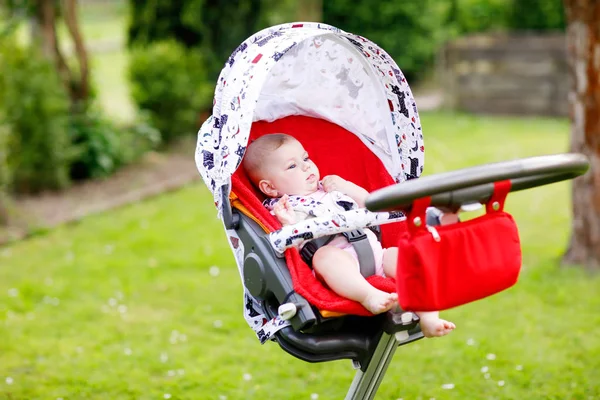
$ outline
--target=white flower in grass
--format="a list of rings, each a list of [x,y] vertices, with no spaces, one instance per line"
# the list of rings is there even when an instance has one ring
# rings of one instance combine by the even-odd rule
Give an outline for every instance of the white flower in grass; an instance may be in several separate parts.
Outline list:
[[[473,346],[475,344],[475,340],[473,338],[469,338],[468,340],[467,338],[466,344],[470,346]]]
[[[104,249],[105,253],[106,254],[108,255],[113,253],[115,248],[116,247],[112,244],[107,244]]]
[[[220,320],[216,320],[213,322],[213,326],[216,328],[221,328],[223,326],[223,322]]]
[[[16,288],[12,288],[8,289],[8,296],[11,297],[15,297],[19,296],[19,290]]]
[[[219,395],[219,400],[227,400],[227,396],[223,395]]]
[[[72,251],[68,251],[65,255],[65,260],[68,262],[72,262],[75,258],[75,256],[73,252]]]
[[[490,378],[491,374],[490,376],[490,373],[485,373],[484,375],[484,379],[486,379],[486,380]]]
[[[317,400],[319,397],[320,396],[316,393],[312,393],[310,397],[311,400]]]
[[[481,367],[480,371],[482,372],[480,373],[485,373],[489,371],[489,368],[487,366],[483,366],[484,367]]]
[[[522,371],[523,370],[523,366],[522,365],[518,365],[514,368],[518,371]]]
[[[115,298],[109,298],[108,303],[111,307],[117,306],[118,302]]]
[[[447,383],[442,385],[442,389],[449,390],[454,389],[455,385],[452,383]]]
[[[505,385],[505,381],[501,380],[497,382],[498,386],[499,386],[501,387]]]
[[[124,349],[124,353],[126,356],[130,356],[132,354],[132,350],[130,348],[126,348]]]
[[[123,314],[127,312],[127,306],[125,305],[119,305],[118,308],[117,307],[119,313]]]
[[[166,393],[163,395],[164,399],[169,399],[171,398],[171,394],[167,393]]]
[[[184,369],[178,369],[177,372],[178,375],[183,376],[185,373]]]
[[[162,363],[166,363],[167,362],[169,358],[167,353],[163,352],[160,356],[160,360]]]
[[[12,377],[6,377],[5,381],[7,385],[12,385],[14,381]]]
[[[243,375],[243,379],[244,381],[248,381],[252,380],[252,375],[248,373],[244,373]]]
[[[217,277],[220,273],[220,268],[217,266],[214,265],[209,268],[209,274],[214,277]]]
[[[486,359],[490,360],[494,360],[496,359],[496,355],[492,353],[488,353],[486,356]]]
[[[172,377],[176,375],[174,374],[176,374],[174,370],[170,370],[167,372],[167,376]]]

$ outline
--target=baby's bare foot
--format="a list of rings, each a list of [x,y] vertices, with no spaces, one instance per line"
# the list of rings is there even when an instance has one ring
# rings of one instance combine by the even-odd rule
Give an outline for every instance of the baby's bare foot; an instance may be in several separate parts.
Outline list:
[[[396,293],[387,293],[382,291],[375,289],[370,292],[361,304],[369,311],[374,314],[379,314],[389,310],[394,307],[397,303],[398,297]]]
[[[451,322],[441,319],[437,317],[429,317],[427,318],[421,318],[420,323],[421,330],[425,337],[439,337],[444,336],[448,334],[455,329],[455,324]]]

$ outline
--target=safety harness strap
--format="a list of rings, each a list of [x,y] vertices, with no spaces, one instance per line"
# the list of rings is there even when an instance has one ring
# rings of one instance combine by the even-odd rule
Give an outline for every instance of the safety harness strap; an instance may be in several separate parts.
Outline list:
[[[375,257],[371,246],[365,231],[361,229],[357,229],[349,232],[342,233],[353,246],[358,258],[360,270],[361,274],[365,277],[374,275],[376,270]]]

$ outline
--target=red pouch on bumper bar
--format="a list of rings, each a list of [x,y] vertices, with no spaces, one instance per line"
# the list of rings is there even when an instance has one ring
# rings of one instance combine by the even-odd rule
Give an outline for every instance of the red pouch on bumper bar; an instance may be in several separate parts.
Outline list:
[[[503,211],[504,202],[510,189],[510,181],[495,182],[493,195],[486,205],[486,214],[468,221],[444,226],[429,227],[425,225],[425,212],[430,203],[430,198],[417,199],[406,219],[410,232],[409,236],[400,240],[396,280],[400,306],[405,310],[418,311],[434,311],[448,309],[486,297],[511,287],[517,281],[521,266],[521,249],[517,226],[511,215]]]

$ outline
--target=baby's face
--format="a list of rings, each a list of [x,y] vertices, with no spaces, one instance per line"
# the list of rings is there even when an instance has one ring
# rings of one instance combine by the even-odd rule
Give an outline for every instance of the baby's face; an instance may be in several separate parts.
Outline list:
[[[316,191],[320,177],[318,169],[303,147],[298,141],[294,140],[285,143],[271,154],[268,163],[266,176],[263,180],[268,182],[277,193],[265,193],[273,197],[280,197],[285,194],[290,195],[307,195]]]

